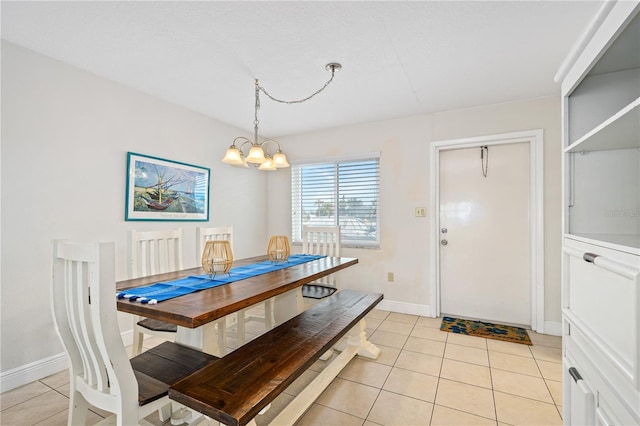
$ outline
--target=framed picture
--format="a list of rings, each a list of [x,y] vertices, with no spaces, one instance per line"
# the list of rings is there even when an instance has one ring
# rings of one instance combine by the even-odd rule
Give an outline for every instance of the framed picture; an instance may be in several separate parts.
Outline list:
[[[129,152],[127,156],[127,181],[125,215],[125,220],[130,221],[138,220],[145,221],[209,221],[209,199],[210,169],[202,167],[144,155]]]

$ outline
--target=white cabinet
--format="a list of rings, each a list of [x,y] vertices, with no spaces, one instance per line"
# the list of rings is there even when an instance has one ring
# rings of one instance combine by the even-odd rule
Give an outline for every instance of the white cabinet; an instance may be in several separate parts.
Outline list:
[[[564,218],[562,303],[563,319],[563,417],[565,424],[595,425],[640,424],[640,3],[636,1],[607,2],[562,81],[563,139],[564,143],[563,178]]]

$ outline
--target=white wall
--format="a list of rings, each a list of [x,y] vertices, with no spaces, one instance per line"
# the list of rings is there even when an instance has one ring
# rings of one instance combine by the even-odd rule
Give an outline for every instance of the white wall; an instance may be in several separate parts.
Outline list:
[[[377,151],[381,152],[381,250],[345,249],[342,255],[359,257],[359,265],[341,272],[341,283],[352,288],[382,292],[388,307],[407,312],[430,314],[436,303],[430,299],[429,264],[430,260],[428,218],[417,218],[414,214],[414,207],[429,205],[429,143],[436,141],[543,128],[544,132],[545,272],[545,321],[560,323],[560,225],[561,215],[560,157],[561,147],[559,98],[544,98],[426,115],[334,129],[280,138],[281,143],[290,159],[311,159]],[[290,190],[270,194],[269,211],[269,232],[290,234]],[[269,188],[289,188],[288,176],[280,174],[269,177]],[[395,283],[387,283],[387,272],[395,272]]]
[[[187,267],[196,266],[195,229],[205,222],[126,222],[124,216],[127,150],[211,168],[211,210],[209,226],[235,224],[234,246],[236,258],[263,254],[267,243],[266,222],[266,180],[261,171],[236,169],[222,164],[220,160],[231,141],[243,132],[193,112],[183,109],[4,41],[2,46],[2,192],[1,233],[2,237],[1,304],[1,371],[5,372],[47,358],[63,351],[54,330],[49,303],[51,240],[62,238],[83,241],[116,241],[116,276],[118,280],[126,278],[126,238],[128,229],[164,229],[181,226],[184,231],[184,260]],[[132,328],[127,320],[123,328]],[[248,213],[252,214],[252,220],[246,220]]]

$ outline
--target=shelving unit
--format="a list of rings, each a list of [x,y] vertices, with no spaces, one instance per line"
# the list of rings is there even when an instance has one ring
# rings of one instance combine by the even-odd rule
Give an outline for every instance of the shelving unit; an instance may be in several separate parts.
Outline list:
[[[640,252],[640,21],[637,2],[619,2],[614,5],[579,57],[566,79],[562,82],[564,118],[565,189],[567,196],[564,226],[565,237],[636,255]]]
[[[640,424],[640,1],[620,1],[604,3],[592,32],[562,81],[563,135],[563,195],[564,201],[562,303],[563,325],[563,421],[567,424],[595,425]]]
[[[590,151],[626,149],[640,148],[640,98],[638,98],[575,142],[566,148],[564,152],[571,153]]]

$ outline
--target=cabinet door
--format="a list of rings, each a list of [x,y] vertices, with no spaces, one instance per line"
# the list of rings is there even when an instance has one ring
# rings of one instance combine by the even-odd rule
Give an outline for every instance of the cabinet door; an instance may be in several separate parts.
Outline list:
[[[564,419],[573,425],[581,425],[588,426],[595,425],[595,400],[593,392],[589,388],[576,368],[570,366],[565,363],[565,383],[568,383],[570,411],[570,419]]]

